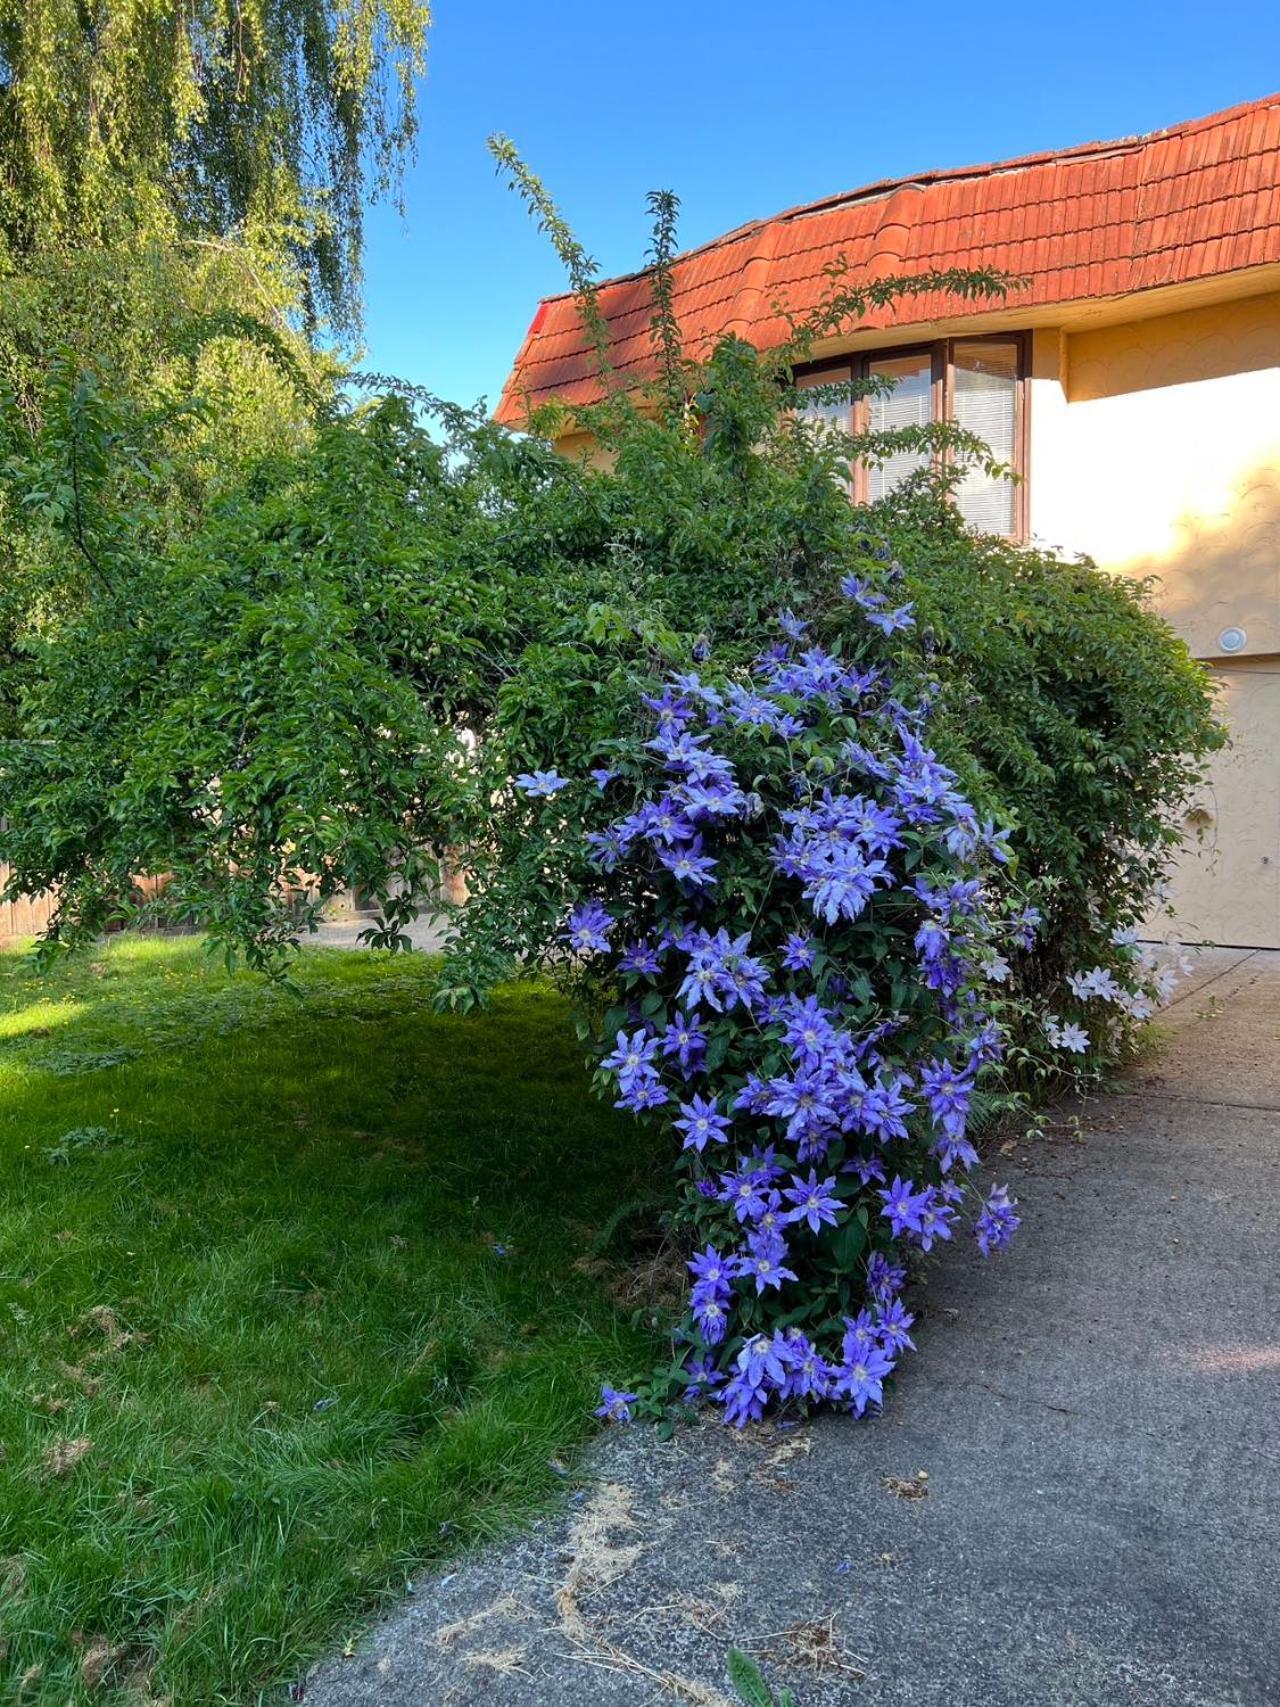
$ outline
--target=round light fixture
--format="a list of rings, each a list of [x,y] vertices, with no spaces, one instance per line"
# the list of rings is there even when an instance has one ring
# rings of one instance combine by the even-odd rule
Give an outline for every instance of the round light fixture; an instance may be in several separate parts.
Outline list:
[[[1222,630],[1218,637],[1218,643],[1220,651],[1225,654],[1233,654],[1241,652],[1245,647],[1247,640],[1246,632],[1240,627],[1232,625]]]

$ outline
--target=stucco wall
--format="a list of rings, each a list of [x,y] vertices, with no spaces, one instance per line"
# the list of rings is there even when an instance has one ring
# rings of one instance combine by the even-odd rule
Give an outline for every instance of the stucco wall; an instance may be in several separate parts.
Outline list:
[[[1246,630],[1248,655],[1280,653],[1280,292],[1088,331],[1035,333],[1031,395],[1030,519],[1033,536],[1051,545],[1088,552],[1108,569],[1159,577],[1157,604],[1199,657],[1220,655],[1217,637],[1229,625]]]
[[[1107,570],[1158,577],[1155,602],[1197,656],[1213,661],[1232,741],[1186,814],[1186,846],[1171,885],[1176,930],[1188,939],[1280,947],[1280,292],[1101,328],[1035,333],[1030,408],[1030,519],[1033,536],[1049,544],[1089,553]],[[1244,630],[1246,645],[1228,662],[1218,639],[1229,626]]]
[[[1184,822],[1185,848],[1171,884],[1177,931],[1187,940],[1209,940],[1234,945],[1280,948],[1280,732],[1280,658],[1248,658],[1215,668],[1220,711],[1231,729],[1231,745],[1215,758],[1211,773],[1188,807]],[[1154,922],[1158,934],[1165,926],[1158,917]]]

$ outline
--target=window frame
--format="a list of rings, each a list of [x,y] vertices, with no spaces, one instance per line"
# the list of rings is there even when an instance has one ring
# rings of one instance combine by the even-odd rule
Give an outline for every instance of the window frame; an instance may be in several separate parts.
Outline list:
[[[1002,343],[1013,345],[1016,353],[1014,441],[1014,526],[1011,534],[1001,536],[1018,543],[1026,542],[1029,532],[1030,365],[1031,335],[1028,331],[1007,332],[999,331],[892,344],[823,359],[797,368],[795,377],[819,385],[823,374],[847,369],[855,382],[867,380],[872,366],[885,361],[929,354],[931,365],[931,392],[932,420],[954,421],[954,398],[955,350],[960,345]],[[864,465],[855,463],[852,470],[852,500],[860,505],[869,502],[868,470]],[[869,397],[853,401],[850,419],[854,434],[868,430]]]

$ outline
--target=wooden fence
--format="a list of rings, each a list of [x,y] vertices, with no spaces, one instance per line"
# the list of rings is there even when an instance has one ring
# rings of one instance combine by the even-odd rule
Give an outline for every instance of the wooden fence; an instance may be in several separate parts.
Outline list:
[[[54,905],[53,897],[47,893],[39,897],[24,897],[12,902],[0,902],[0,942],[32,937],[43,931],[47,925]],[[7,883],[11,868],[0,862],[0,888]]]
[[[54,905],[54,898],[48,893],[40,897],[23,897],[13,902],[0,902],[0,943],[36,936],[47,927]],[[443,886],[445,897],[455,904],[462,904],[467,898],[466,881],[462,871],[446,865]],[[331,903],[334,911],[340,915],[346,912],[362,912],[361,899],[351,890]],[[164,886],[165,879],[140,878],[135,880],[138,891],[148,899]],[[10,866],[0,861],[0,889],[8,882]]]

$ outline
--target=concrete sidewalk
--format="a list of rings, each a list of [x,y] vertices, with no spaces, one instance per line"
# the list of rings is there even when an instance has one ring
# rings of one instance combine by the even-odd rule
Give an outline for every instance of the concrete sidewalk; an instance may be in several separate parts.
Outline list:
[[[1122,1093],[1061,1112],[1047,1141],[998,1162],[1023,1203],[1024,1227],[1007,1257],[986,1266],[968,1249],[950,1252],[926,1289],[918,1349],[873,1424],[826,1416],[807,1428],[753,1430],[743,1439],[711,1421],[661,1445],[649,1430],[612,1431],[591,1454],[592,1483],[567,1513],[420,1584],[413,1602],[379,1628],[357,1658],[324,1665],[307,1686],[308,1707],[647,1707],[675,1701],[726,1707],[725,1652],[731,1643],[756,1651],[774,1684],[789,1683],[804,1707],[1269,1707],[1280,1696],[1280,954],[1215,951],[1162,1019],[1163,1047],[1130,1075]]]

